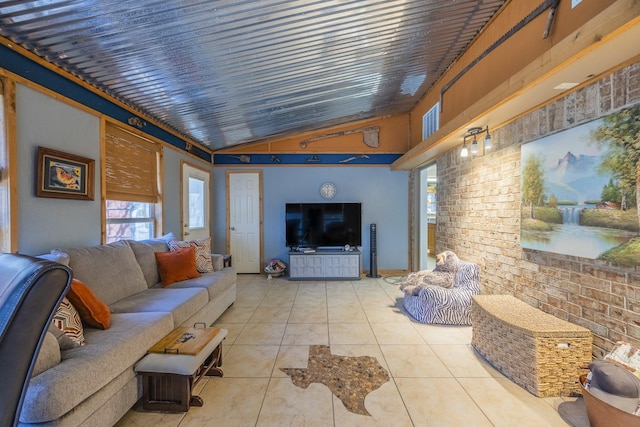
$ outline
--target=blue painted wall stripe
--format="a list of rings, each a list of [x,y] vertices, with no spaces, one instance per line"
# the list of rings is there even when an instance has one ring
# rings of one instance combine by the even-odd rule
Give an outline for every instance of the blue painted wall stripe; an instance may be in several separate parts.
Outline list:
[[[114,119],[128,125],[128,119],[136,114],[72,81],[3,45],[0,45],[0,66],[13,73],[75,101],[85,106]],[[148,134],[180,149],[186,151],[186,142],[180,138],[151,123],[147,123],[143,131]],[[210,163],[213,155],[195,145],[191,148],[190,153]]]
[[[339,165],[351,166],[356,165],[389,165],[402,156],[402,154],[366,154],[368,155],[350,154],[214,154],[214,164],[219,165],[326,165],[330,165],[334,166]]]

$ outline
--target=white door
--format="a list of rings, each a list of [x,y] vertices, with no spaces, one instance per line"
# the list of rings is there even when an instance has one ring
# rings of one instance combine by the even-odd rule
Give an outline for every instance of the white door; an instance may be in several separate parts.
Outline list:
[[[211,236],[210,227],[210,172],[182,162],[182,238],[185,240],[193,240],[206,238]]]
[[[261,273],[261,209],[260,172],[228,172],[227,179],[229,215],[228,219],[229,231],[229,252],[232,256],[232,264],[238,273]]]

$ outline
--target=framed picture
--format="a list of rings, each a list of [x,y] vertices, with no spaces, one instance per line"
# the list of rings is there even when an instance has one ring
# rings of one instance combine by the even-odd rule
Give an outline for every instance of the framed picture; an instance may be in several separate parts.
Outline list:
[[[94,200],[94,160],[42,147],[38,147],[38,156],[37,185],[36,196],[41,197],[88,200]]]

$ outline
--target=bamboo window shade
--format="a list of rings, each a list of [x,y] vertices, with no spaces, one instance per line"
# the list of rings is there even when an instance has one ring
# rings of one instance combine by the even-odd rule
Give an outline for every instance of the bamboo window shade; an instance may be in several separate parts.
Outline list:
[[[105,158],[106,182],[106,197],[110,200],[130,201],[152,203],[157,203],[159,194],[158,187],[158,155],[161,146],[146,139],[131,133],[111,124],[107,124],[105,134],[105,142],[106,154]]]

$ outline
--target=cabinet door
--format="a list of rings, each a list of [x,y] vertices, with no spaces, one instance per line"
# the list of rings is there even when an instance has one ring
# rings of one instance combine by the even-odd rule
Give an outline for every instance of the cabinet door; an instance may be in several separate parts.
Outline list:
[[[346,255],[342,257],[342,277],[359,277],[360,272],[359,269],[359,255]]]
[[[306,264],[304,255],[290,255],[290,277],[295,278],[304,277],[306,274]]]
[[[344,256],[340,255],[324,255],[325,267],[325,277],[329,278],[338,277],[344,277],[343,270],[343,260]]]
[[[308,255],[304,257],[306,261],[305,276],[315,278],[320,278],[325,277],[324,259],[325,257],[321,255]]]

